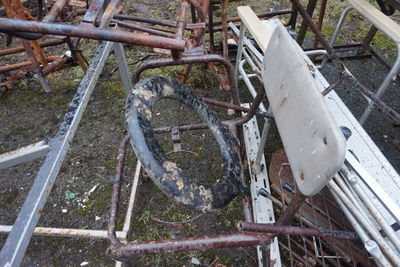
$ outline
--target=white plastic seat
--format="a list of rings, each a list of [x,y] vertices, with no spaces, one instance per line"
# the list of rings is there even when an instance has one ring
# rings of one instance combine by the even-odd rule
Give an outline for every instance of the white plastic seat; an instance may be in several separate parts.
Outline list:
[[[318,193],[343,166],[345,156],[346,142],[344,137],[326,105],[320,89],[310,71],[310,67],[305,61],[301,49],[292,38],[278,19],[269,19],[266,24],[262,24],[253,11],[248,7],[239,7],[238,12],[242,21],[264,53],[262,72],[262,79],[271,108],[295,179],[299,189],[303,194],[309,196]]]

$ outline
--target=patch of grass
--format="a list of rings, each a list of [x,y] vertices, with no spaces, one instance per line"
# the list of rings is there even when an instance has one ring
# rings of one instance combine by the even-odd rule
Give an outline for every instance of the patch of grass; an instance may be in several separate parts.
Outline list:
[[[107,169],[115,169],[116,165],[116,159],[104,159],[100,160],[100,165],[105,167]]]
[[[241,199],[237,197],[232,201],[230,203],[227,207],[218,212],[216,215],[218,218],[218,220],[222,222],[225,227],[232,229],[235,227],[236,220],[242,219],[242,210]]]
[[[9,192],[4,195],[2,202],[3,203],[7,205],[11,205],[12,204],[17,200],[19,196],[19,192],[21,192],[17,189],[14,188],[9,191]]]

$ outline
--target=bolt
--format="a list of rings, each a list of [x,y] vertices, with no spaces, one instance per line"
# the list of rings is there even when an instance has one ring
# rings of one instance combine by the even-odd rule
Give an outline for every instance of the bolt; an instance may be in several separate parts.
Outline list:
[[[258,195],[264,196],[262,197],[268,198],[270,194],[265,188],[261,188],[258,193],[260,194]]]
[[[352,134],[352,132],[348,127],[344,126],[340,126],[340,130],[341,130],[347,141],[349,138]]]
[[[282,186],[283,189],[289,192],[292,192],[293,190],[293,188],[290,184],[286,183]]]

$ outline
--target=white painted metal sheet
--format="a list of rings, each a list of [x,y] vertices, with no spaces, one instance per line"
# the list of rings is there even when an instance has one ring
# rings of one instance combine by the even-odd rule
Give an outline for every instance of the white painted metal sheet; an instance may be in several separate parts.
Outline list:
[[[260,172],[256,173],[249,167],[250,179],[251,200],[253,212],[253,221],[259,223],[275,223],[275,219],[272,201],[262,196],[258,193],[261,188],[265,188],[270,193],[270,185],[268,177],[265,159],[263,154],[260,164],[262,167]],[[260,144],[260,137],[258,124],[256,118],[254,117],[243,125],[244,138],[247,157],[249,165],[255,161]],[[281,260],[279,250],[278,238],[276,237],[271,244],[270,249],[270,259],[274,262],[274,266],[277,267],[281,266]],[[261,262],[262,256],[260,247],[257,247],[257,251],[259,262],[259,266],[266,266]],[[250,107],[249,104],[243,104],[243,106]]]

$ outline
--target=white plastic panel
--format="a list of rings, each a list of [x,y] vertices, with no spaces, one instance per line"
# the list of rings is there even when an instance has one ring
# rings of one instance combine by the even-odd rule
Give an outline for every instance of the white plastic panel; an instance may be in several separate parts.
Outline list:
[[[314,65],[306,63],[303,56],[303,52],[298,46],[281,23],[277,19],[264,22],[268,28],[273,31],[264,55],[262,74],[263,81],[267,96],[296,182],[301,192],[308,196],[318,193],[340,169],[344,162],[346,142],[344,137],[326,105],[320,91],[310,71],[315,69]],[[275,27],[268,27],[269,23]]]

